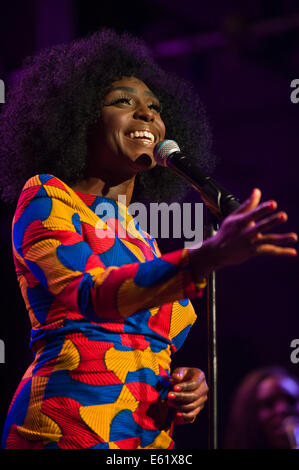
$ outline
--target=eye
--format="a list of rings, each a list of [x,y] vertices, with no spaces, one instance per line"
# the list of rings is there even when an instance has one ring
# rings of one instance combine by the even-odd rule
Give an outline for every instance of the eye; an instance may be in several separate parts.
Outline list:
[[[121,103],[127,104],[131,104],[132,98],[128,96],[119,96],[108,102],[107,106],[110,106]]]
[[[156,112],[161,113],[162,109],[162,106],[160,104],[156,103],[151,103],[149,106],[149,108],[154,109]]]
[[[116,100],[115,99],[114,104],[117,103],[128,103],[129,105],[130,101],[128,98],[120,98]]]

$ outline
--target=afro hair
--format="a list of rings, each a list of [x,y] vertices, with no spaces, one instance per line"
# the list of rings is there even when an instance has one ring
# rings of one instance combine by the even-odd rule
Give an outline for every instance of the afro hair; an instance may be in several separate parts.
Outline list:
[[[211,136],[204,108],[191,84],[171,74],[166,73],[154,60],[150,51],[144,42],[126,33],[120,35],[109,29],[103,29],[84,38],[43,50],[38,55],[27,58],[7,94],[7,99],[0,116],[0,197],[7,205],[14,205],[26,180],[35,174],[46,173],[54,175],[71,186],[83,179],[87,154],[87,137],[89,130],[99,119],[105,94],[111,83],[122,76],[133,76],[143,81],[156,95],[162,104],[161,116],[166,126],[166,138],[176,140],[183,152],[196,161],[207,171],[212,171],[215,159],[211,152]],[[165,201],[171,202],[181,198],[186,194],[187,184],[169,169],[157,166],[151,170],[139,173],[136,178],[132,201],[149,200],[156,202]]]

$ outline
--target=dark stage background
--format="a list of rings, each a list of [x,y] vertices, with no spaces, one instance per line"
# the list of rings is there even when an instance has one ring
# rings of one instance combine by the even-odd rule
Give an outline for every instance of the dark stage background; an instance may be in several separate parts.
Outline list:
[[[213,176],[243,201],[255,186],[263,190],[263,200],[276,199],[280,208],[287,211],[289,219],[282,230],[299,232],[297,209],[298,199],[298,145],[299,105],[291,102],[291,81],[299,77],[299,8],[297,0],[254,0],[248,2],[212,0],[205,2],[198,0],[150,0],[123,2],[99,2],[58,0],[22,1],[1,2],[1,37],[0,77],[9,87],[9,80],[20,66],[25,56],[35,54],[42,48],[73,39],[108,25],[120,32],[126,30],[144,39],[153,50],[161,66],[193,82],[207,109],[213,131],[213,151],[220,159]],[[299,338],[298,305],[298,259],[260,258],[237,267],[224,269],[217,274],[218,346],[219,350],[219,431],[221,448],[232,394],[246,373],[257,367],[277,363],[299,376],[299,364],[291,364],[291,340]],[[12,212],[1,205],[1,308],[0,337],[5,343],[5,363],[1,364],[0,433],[13,392],[32,358],[28,347],[30,327],[25,308],[16,280],[11,252],[10,231]],[[186,342],[174,361],[178,365],[192,365],[207,371],[206,297],[193,303],[199,317]],[[194,424],[176,429],[177,448],[207,448],[207,409],[205,409]],[[162,253],[181,246],[177,240],[173,242],[158,240]],[[199,195],[192,189],[187,199],[200,202]]]

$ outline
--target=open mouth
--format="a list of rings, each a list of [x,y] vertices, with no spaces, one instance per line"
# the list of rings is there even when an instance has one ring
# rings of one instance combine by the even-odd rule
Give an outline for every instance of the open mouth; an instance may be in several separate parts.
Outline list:
[[[153,145],[155,141],[155,136],[149,131],[143,130],[145,131],[132,131],[124,135],[129,139],[138,143],[141,143],[145,145]]]

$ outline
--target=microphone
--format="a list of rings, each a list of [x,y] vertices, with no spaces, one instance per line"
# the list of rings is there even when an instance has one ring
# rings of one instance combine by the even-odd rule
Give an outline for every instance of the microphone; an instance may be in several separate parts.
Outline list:
[[[164,140],[157,143],[154,149],[154,159],[158,165],[170,168],[190,183],[200,193],[201,197],[211,212],[220,220],[226,217],[237,208],[240,204],[238,200],[218,183],[200,169],[198,164],[190,160],[182,154],[178,145],[174,140]]]

